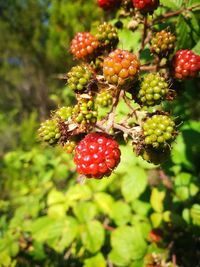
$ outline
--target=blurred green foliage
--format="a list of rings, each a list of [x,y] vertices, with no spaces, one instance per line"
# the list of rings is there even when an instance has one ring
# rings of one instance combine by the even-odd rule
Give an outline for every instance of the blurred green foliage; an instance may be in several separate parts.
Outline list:
[[[89,30],[97,21],[102,19],[102,13],[96,6],[95,1],[43,0],[9,0],[0,2],[0,87],[0,132],[1,136],[0,145],[0,195],[0,267],[27,267],[31,266],[58,267],[66,266],[71,267],[104,267],[109,266],[144,267],[146,254],[155,253],[161,255],[164,260],[170,261],[172,255],[176,255],[177,264],[186,267],[199,266],[200,203],[199,180],[200,171],[199,160],[200,147],[199,80],[175,84],[179,98],[167,107],[172,109],[179,122],[185,122],[179,127],[180,133],[173,147],[171,158],[161,168],[145,162],[134,155],[131,144],[121,142],[122,159],[120,165],[111,177],[100,180],[89,179],[78,184],[73,159],[58,148],[48,148],[38,145],[36,135],[38,124],[38,118],[44,118],[56,104],[73,102],[73,97],[64,84],[55,78],[57,74],[66,72],[74,63],[68,52],[70,42],[75,32]],[[199,36],[199,10],[190,13],[191,20],[182,14],[168,22],[172,27],[177,20],[176,29],[178,40],[177,49],[184,47],[190,48],[200,55]],[[127,30],[128,18],[120,19],[125,27],[118,32],[122,41],[119,45],[126,49],[137,50],[140,40],[139,31],[131,32]],[[177,10],[184,5],[191,6],[199,1],[186,1],[162,1],[166,7],[157,9],[157,16],[166,10]],[[161,228],[164,236],[159,244],[149,239],[149,232],[154,228]],[[119,104],[119,118],[122,118],[126,110],[124,102]],[[143,57],[150,56],[148,47]]]

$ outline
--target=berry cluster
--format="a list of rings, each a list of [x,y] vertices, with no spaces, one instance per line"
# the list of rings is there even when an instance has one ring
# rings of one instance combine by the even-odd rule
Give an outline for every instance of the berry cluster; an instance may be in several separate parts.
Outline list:
[[[105,90],[103,91],[102,91],[97,94],[96,101],[97,105],[104,107],[107,107],[111,105],[113,101],[113,98],[111,92],[110,92],[106,90]]]
[[[84,174],[85,176],[89,178],[93,177],[99,179],[103,177],[104,175],[109,176],[115,167],[119,164],[120,158],[120,152],[119,148],[118,143],[114,140],[108,135],[100,133],[90,133],[85,138],[80,141],[75,150],[75,154],[74,161],[77,166],[77,170],[80,174]]]
[[[160,148],[167,147],[174,139],[176,134],[175,125],[174,121],[168,116],[166,115],[153,115],[153,116],[147,119],[144,123],[142,129],[143,127],[144,135],[144,141],[145,145],[151,146],[154,148]]]
[[[173,76],[177,79],[181,80],[188,79],[196,77],[200,70],[200,56],[197,55],[190,50],[188,49],[184,50],[179,50],[175,55],[173,59]]]
[[[59,118],[64,121],[66,121],[71,117],[73,110],[73,108],[71,107],[66,107],[64,106],[60,108],[55,111],[54,116],[55,117]]]
[[[47,120],[42,123],[38,131],[38,134],[41,140],[47,142],[51,145],[55,144],[57,141],[61,136],[59,129],[58,122],[55,118],[54,118]]]
[[[120,5],[121,1],[122,0],[98,0],[98,3],[99,7],[100,7],[105,10],[110,10],[114,9]]]
[[[139,12],[146,13],[151,13],[157,8],[159,4],[159,0],[132,0],[133,4],[133,6],[139,10],[141,11]]]
[[[100,45],[101,46],[105,46],[109,48],[115,48],[119,40],[116,27],[115,27],[108,23],[104,22],[104,23],[99,25],[97,29],[97,34],[95,36],[98,41],[99,41]]]
[[[158,104],[163,100],[165,99],[169,91],[169,84],[166,82],[164,77],[163,77],[158,73],[148,73],[144,78],[142,83],[138,94],[138,98],[144,105],[151,106]]]
[[[70,89],[75,90],[73,91],[79,90],[77,91],[82,91],[86,89],[89,82],[92,77],[92,73],[90,69],[87,66],[83,65],[80,65],[72,67],[71,71],[67,73],[68,78],[67,82]]]
[[[161,31],[156,33],[156,34],[152,39],[151,43],[151,47],[150,48],[152,53],[154,53],[158,55],[167,55],[174,50],[176,38],[175,35],[168,31],[164,30]]]
[[[66,153],[75,152],[74,161],[77,167],[77,172],[89,178],[93,177],[98,179],[110,175],[120,162],[120,151],[118,143],[107,133],[117,134],[121,132],[125,140],[131,137],[134,151],[147,161],[159,164],[169,156],[172,143],[177,135],[177,131],[175,123],[166,110],[162,110],[166,105],[162,105],[163,101],[172,100],[174,91],[170,88],[174,79],[182,80],[196,77],[200,69],[200,57],[188,49],[184,50],[178,50],[175,55],[171,55],[174,49],[176,37],[169,30],[161,30],[152,38],[149,50],[154,58],[152,63],[147,62],[141,65],[140,60],[141,53],[145,48],[146,42],[155,30],[147,17],[159,6],[159,0],[98,0],[98,5],[106,11],[112,11],[118,8],[123,9],[119,17],[128,14],[133,17],[134,13],[137,25],[144,23],[144,30],[140,49],[134,52],[120,48],[123,44],[119,42],[118,29],[123,27],[118,20],[115,27],[108,23],[104,22],[97,27],[94,35],[89,32],[77,33],[71,43],[70,50],[75,59],[82,60],[67,73],[67,86],[75,92],[76,102],[73,107],[62,107],[51,114],[51,118],[42,123],[38,131],[40,139],[52,145],[57,144],[61,145]],[[119,123],[116,119],[118,103],[126,104],[129,111]],[[151,71],[143,75],[142,71]],[[137,29],[133,27],[131,31]],[[133,106],[137,106],[136,110]]]
[[[89,99],[81,98],[78,103],[73,109],[73,111],[72,120],[77,123],[80,124],[84,125],[89,124],[95,124],[97,120],[97,116],[98,114],[95,105],[94,101],[91,99]]]
[[[92,55],[95,51],[98,46],[98,42],[96,38],[89,32],[80,32],[82,33],[77,33],[71,43],[71,49],[70,47],[71,52],[74,56],[74,57],[78,59],[82,59],[87,58],[87,57]]]
[[[138,74],[140,64],[138,58],[133,54],[126,50],[117,49],[113,51],[104,59],[103,68],[103,73],[105,78],[108,82],[108,83],[120,86],[126,86],[135,80]]]

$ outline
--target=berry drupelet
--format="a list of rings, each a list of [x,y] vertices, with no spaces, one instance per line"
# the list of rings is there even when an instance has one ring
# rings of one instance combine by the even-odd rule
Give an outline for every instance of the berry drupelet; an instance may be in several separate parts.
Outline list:
[[[77,172],[84,175],[88,178],[93,178],[100,179],[104,176],[109,176],[112,172],[114,168],[118,165],[120,161],[120,157],[121,153],[117,142],[113,140],[111,136],[107,135],[108,134],[94,132],[89,134],[83,139],[79,143],[75,149],[74,161],[77,167]]]

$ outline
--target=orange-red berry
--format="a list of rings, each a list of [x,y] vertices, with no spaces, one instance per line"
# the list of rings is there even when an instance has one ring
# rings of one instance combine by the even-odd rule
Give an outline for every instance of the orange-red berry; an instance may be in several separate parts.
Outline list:
[[[128,84],[130,82],[135,80],[139,71],[139,65],[140,67],[139,61],[136,55],[133,54],[126,50],[117,49],[112,52],[104,59],[103,68],[103,73],[105,78],[108,82],[108,83],[120,86],[124,86]]]
[[[78,59],[82,59],[86,58],[92,54],[93,54],[96,49],[97,49],[98,45],[99,44],[97,39],[89,32],[81,32],[76,34],[71,43],[70,52]]]

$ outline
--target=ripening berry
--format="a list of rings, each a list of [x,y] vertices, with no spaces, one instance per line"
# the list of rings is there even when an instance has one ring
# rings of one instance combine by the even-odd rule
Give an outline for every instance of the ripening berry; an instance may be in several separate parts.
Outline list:
[[[153,116],[149,118],[144,122],[142,127],[144,132],[144,141],[145,145],[158,149],[167,147],[175,138],[176,133],[174,121],[168,116],[166,115],[153,115]]]
[[[165,99],[169,91],[169,85],[166,81],[164,77],[163,77],[158,73],[150,73],[146,75],[145,75],[143,80],[138,94],[138,98],[143,105],[151,106],[159,104],[161,101]]]
[[[38,130],[38,135],[41,140],[47,142],[51,145],[52,145],[58,142],[59,138],[61,137],[61,133],[60,133],[58,124],[58,120],[54,118],[50,119],[49,119],[43,122]]]
[[[195,77],[197,76],[200,70],[200,56],[195,54],[195,53],[188,49],[184,50],[181,50],[177,51],[172,61],[172,71],[174,78],[181,80],[194,78]]]
[[[176,39],[175,35],[168,31],[164,30],[161,31],[156,33],[156,35],[152,38],[151,45],[150,49],[152,53],[159,55],[167,55],[174,50]]]
[[[71,154],[74,150],[76,146],[76,142],[71,140],[68,140],[68,141],[64,143],[63,148],[66,153]]]
[[[103,68],[103,73],[105,78],[108,82],[108,83],[116,85],[121,87],[125,87],[127,85],[131,82],[135,80],[138,74],[140,65],[139,62],[138,58],[133,54],[126,50],[117,49],[112,52],[104,59]]]
[[[70,52],[78,59],[85,59],[87,58],[94,53],[97,48],[99,43],[98,42],[96,38],[89,32],[81,32],[76,34],[71,43]]]
[[[69,120],[67,119],[70,118],[72,114],[72,109],[73,111],[72,107],[64,107],[64,106],[56,110],[54,114],[52,115],[55,117],[57,117],[64,121],[65,121]]]
[[[121,1],[122,0],[97,0],[99,7],[105,10],[112,10],[116,8],[120,5]]]
[[[98,115],[96,107],[94,101],[91,99],[87,99],[83,98],[78,101],[78,103],[74,106],[73,110],[72,119],[75,123],[80,124],[85,124],[83,125],[90,124],[95,124],[97,120],[97,115]]]
[[[159,0],[132,0],[133,6],[139,10],[140,10],[141,13],[153,13],[153,11],[157,8],[159,4]]]
[[[97,29],[97,34],[95,36],[97,40],[98,40],[101,47],[109,48],[111,49],[115,48],[119,40],[117,32],[117,28],[108,23],[104,22],[104,23],[99,25]]]
[[[75,91],[79,91],[80,92],[85,90],[86,88],[87,90],[87,86],[92,77],[92,73],[90,69],[87,66],[83,65],[77,65],[79,66],[74,66],[70,71],[67,75],[68,79],[67,81],[69,88]]]
[[[92,133],[87,135],[84,139],[82,139],[75,149],[75,154],[74,161],[77,167],[77,172],[84,175],[89,178],[93,177],[99,179],[100,179],[104,176],[109,176],[112,172],[114,168],[116,168],[120,161],[120,157],[121,153],[117,142],[110,136],[106,134],[102,133]]]
[[[96,104],[103,107],[107,107],[111,105],[113,101],[113,98],[112,93],[106,90],[102,91],[97,94],[96,100]]]

